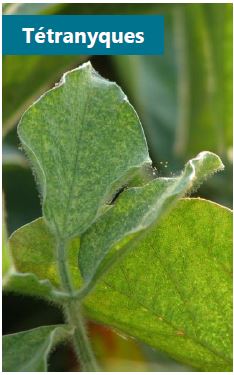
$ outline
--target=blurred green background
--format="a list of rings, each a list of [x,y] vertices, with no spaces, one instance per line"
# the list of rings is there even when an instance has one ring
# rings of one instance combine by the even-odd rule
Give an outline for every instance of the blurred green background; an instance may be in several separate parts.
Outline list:
[[[3,14],[162,14],[165,18],[165,52],[163,56],[3,56],[3,186],[9,235],[17,228],[41,215],[40,203],[33,177],[26,159],[20,149],[16,129],[20,117],[26,108],[46,90],[54,85],[66,70],[73,68],[90,59],[96,70],[105,77],[115,81],[121,86],[138,113],[145,131],[152,160],[158,176],[170,176],[178,174],[187,160],[201,151],[208,150],[217,153],[222,159],[226,170],[210,178],[195,194],[232,208],[232,21],[232,4],[32,4],[3,4]],[[126,339],[110,329],[90,322],[90,334],[105,371],[194,371],[171,360],[167,356],[131,339]],[[3,333],[10,333],[43,325],[59,323],[63,320],[62,314],[55,307],[38,300],[22,296],[4,295],[3,304]],[[79,371],[72,349],[67,345],[61,345],[51,356],[49,371]]]

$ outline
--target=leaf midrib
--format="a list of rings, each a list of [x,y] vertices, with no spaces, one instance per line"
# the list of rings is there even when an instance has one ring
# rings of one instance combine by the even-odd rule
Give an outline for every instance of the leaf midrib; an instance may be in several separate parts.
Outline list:
[[[88,107],[89,105],[89,101],[90,97],[91,89],[90,83],[89,82],[86,88],[87,95],[86,96],[85,106],[83,111],[82,118],[80,124],[80,133],[78,130],[75,144],[76,142],[76,154],[74,160],[74,165],[72,177],[71,182],[69,185],[68,201],[67,202],[66,208],[64,213],[63,228],[62,232],[65,232],[66,224],[67,226],[68,217],[68,213],[70,209],[73,194],[74,190],[74,182],[76,178],[76,172],[78,164],[80,154],[82,147],[78,147],[78,144],[82,145],[82,137],[84,133],[84,125]],[[59,234],[62,236],[63,234],[64,233]],[[66,235],[69,237],[72,235]]]

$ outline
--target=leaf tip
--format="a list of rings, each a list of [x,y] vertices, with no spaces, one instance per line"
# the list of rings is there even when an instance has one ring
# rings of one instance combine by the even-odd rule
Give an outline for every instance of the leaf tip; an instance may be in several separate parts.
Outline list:
[[[209,175],[214,173],[218,171],[220,171],[224,169],[224,166],[219,156],[212,152],[208,151],[202,151],[204,152],[200,152],[194,160],[195,162],[197,161],[203,168],[206,175]]]
[[[215,173],[224,169],[224,166],[219,156],[209,151],[204,151],[199,153],[196,157],[192,159],[186,164],[184,172],[184,175],[189,177],[191,184],[191,189],[196,190],[202,182],[206,180],[209,176],[211,176]]]

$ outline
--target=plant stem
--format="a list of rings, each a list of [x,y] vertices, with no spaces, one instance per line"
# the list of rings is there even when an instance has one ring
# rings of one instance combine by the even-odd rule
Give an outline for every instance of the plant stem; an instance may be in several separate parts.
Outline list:
[[[81,312],[80,309],[79,303],[75,302],[76,301],[71,301],[67,307],[67,315],[69,316],[70,322],[74,325],[75,329],[73,337],[73,341],[76,354],[81,364],[83,371],[94,372],[99,371],[98,365],[89,340],[87,333],[85,321]]]
[[[75,351],[78,359],[81,365],[82,371],[86,371],[93,372],[99,371],[95,356],[92,350],[87,333],[85,321],[84,317],[82,315],[81,306],[80,302],[71,299],[64,303],[65,312],[68,323],[74,328],[73,341]],[[64,292],[69,294],[73,296],[75,291],[73,289],[72,283],[67,263],[67,251],[66,241],[59,239],[57,246],[57,250],[58,268],[60,276],[61,281],[61,285]]]

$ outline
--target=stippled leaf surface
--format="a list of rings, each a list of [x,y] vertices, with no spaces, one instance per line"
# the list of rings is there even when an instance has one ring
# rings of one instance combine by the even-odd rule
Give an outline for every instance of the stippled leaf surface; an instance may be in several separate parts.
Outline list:
[[[15,231],[9,239],[9,243],[15,267],[15,271],[11,276],[5,286],[5,290],[28,295],[37,295],[38,297],[45,298],[50,300],[54,300],[53,292],[59,290],[60,281],[57,264],[56,251],[56,242],[54,237],[49,230],[45,222],[42,218],[40,218],[28,224],[27,224]],[[77,254],[80,242],[79,238],[75,238],[70,243],[68,251],[70,271],[74,282],[74,286],[78,288],[82,282],[77,279]]]
[[[70,266],[76,264],[78,251],[80,246],[79,259],[79,266],[84,280],[88,284],[96,280],[122,253],[148,229],[157,222],[162,215],[182,196],[196,186],[209,175],[223,166],[220,160],[215,154],[204,152],[187,163],[184,170],[178,178],[159,178],[152,181],[142,187],[132,188],[122,193],[115,204],[109,207],[96,223],[81,237],[81,246],[79,238],[74,239],[70,245],[68,251]],[[26,290],[28,294],[36,291],[36,294],[50,298],[50,289],[47,285],[49,279],[55,286],[59,288],[56,253],[56,240],[47,227],[44,220],[38,219],[14,232],[10,242],[16,268],[19,272],[36,274],[40,271],[40,276],[44,281],[43,285],[39,285],[35,290],[35,280],[30,288],[31,282],[27,281],[33,275],[15,275],[9,281],[7,286],[8,290],[20,290],[23,282],[27,284]],[[72,271],[73,281],[76,280],[77,266]],[[37,234],[36,240],[34,236],[35,230]]]
[[[3,371],[10,372],[43,372],[47,371],[47,362],[48,356],[52,348],[58,343],[68,338],[70,334],[69,329],[64,325],[54,325],[50,326],[45,326],[13,334],[3,336]]]
[[[113,268],[85,302],[91,318],[112,326],[153,346],[166,352],[179,361],[204,371],[231,371],[232,367],[232,218],[231,211],[208,201],[194,199],[180,201],[175,209],[156,226],[134,251],[124,258],[122,262]]]
[[[122,193],[116,203],[103,215],[97,220],[81,238],[81,245],[79,255],[79,264],[82,276],[88,284],[91,280],[98,277],[109,265],[115,261],[132,242],[133,240],[137,240],[139,235],[143,235],[146,230],[157,223],[160,218],[179,198],[198,186],[208,176],[218,170],[223,168],[222,162],[215,154],[208,152],[202,152],[198,156],[187,163],[184,170],[180,176],[176,178],[159,178],[152,181],[142,187],[132,188]]]
[[[25,294],[33,296],[37,296],[49,299],[54,301],[53,291],[56,290],[48,278],[48,276],[45,276],[45,279],[41,280],[41,274],[39,279],[35,273],[33,273],[33,269],[30,265],[28,272],[21,272],[17,270],[16,266],[15,261],[17,261],[17,257],[14,258],[14,255],[11,250],[11,245],[9,240],[8,242],[7,230],[6,226],[5,217],[4,200],[3,203],[3,217],[2,240],[2,277],[3,287],[5,292],[10,291],[21,294]],[[19,249],[22,256],[21,247],[14,244],[13,247]],[[20,242],[22,241],[25,235],[24,230],[23,232],[24,233],[20,238]],[[44,227],[44,233],[48,233],[48,229]],[[28,253],[28,260],[31,259],[31,255],[32,254]],[[38,255],[36,252],[36,262],[38,259]],[[52,236],[49,236],[50,240],[53,241]],[[35,241],[33,246],[36,251]],[[21,242],[22,246],[22,250],[24,250],[24,246]],[[25,241],[28,243],[27,248],[28,249],[29,241]],[[39,225],[38,227],[38,234],[39,232]],[[40,264],[41,258],[39,262]]]
[[[93,69],[89,62],[76,69],[65,74],[60,84],[40,98],[23,116],[18,127],[18,133],[23,146],[31,161],[39,184],[43,201],[43,213],[53,232],[64,239],[80,234],[88,228],[98,216],[106,202],[110,199],[113,193],[146,163],[150,163],[146,142],[138,116],[122,91],[117,85],[102,78]]]
[[[231,369],[232,335],[232,215],[230,210],[208,201],[197,199],[185,199],[179,201],[176,207],[140,242],[138,246],[117,264],[97,284],[95,290],[83,301],[90,318],[111,326],[156,348],[166,352],[178,361],[205,371],[227,371]],[[24,238],[25,257],[29,253],[27,262],[17,262],[20,272],[28,272],[32,266],[38,277],[43,279],[46,273],[53,276],[50,281],[57,285],[59,281],[55,265],[51,260],[43,267],[36,267],[37,262],[33,265],[30,256],[34,259],[33,250],[33,241],[39,242],[42,249],[53,256],[54,248],[48,245],[47,230],[42,218],[14,232],[10,244],[14,249],[13,254],[16,258],[22,251],[20,244],[20,237]],[[73,253],[69,261],[74,283],[78,289],[82,284],[82,278],[78,271],[76,254],[80,240],[76,238],[71,245],[69,253]],[[25,232],[30,230],[31,225],[35,237],[30,240],[30,236],[25,236]]]

